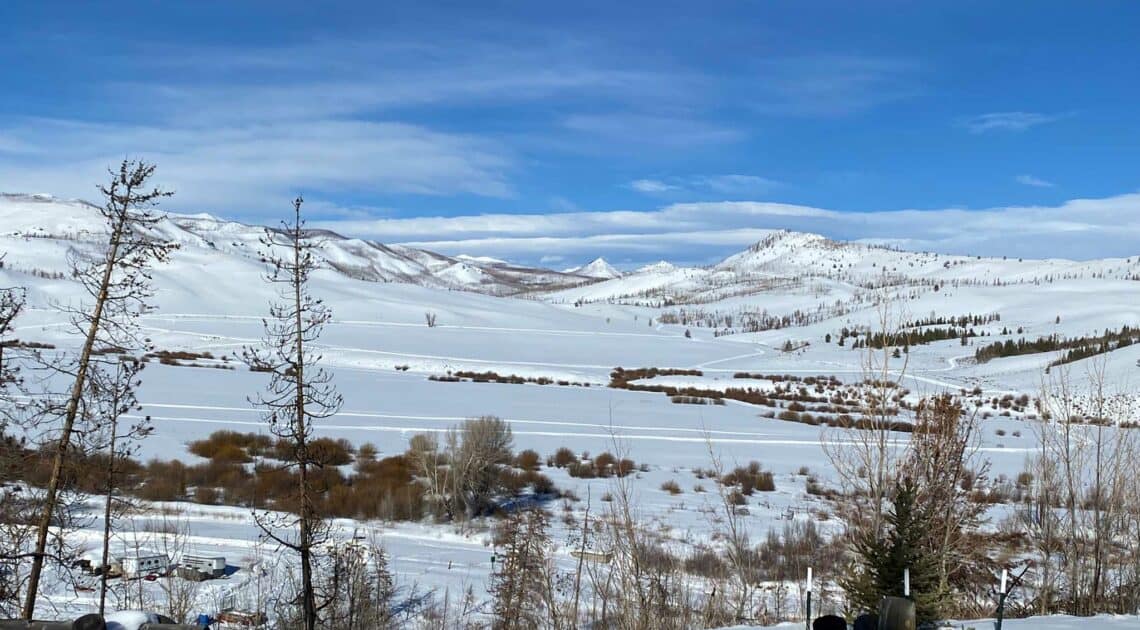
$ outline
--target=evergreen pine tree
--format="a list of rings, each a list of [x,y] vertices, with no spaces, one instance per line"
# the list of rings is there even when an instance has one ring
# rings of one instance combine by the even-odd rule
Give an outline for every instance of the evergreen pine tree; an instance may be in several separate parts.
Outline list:
[[[891,509],[886,516],[886,529],[880,536],[868,530],[855,541],[854,551],[862,566],[849,579],[840,582],[857,611],[876,611],[883,596],[904,596],[904,571],[909,568],[911,597],[916,603],[917,620],[920,624],[938,620],[947,595],[940,590],[936,561],[924,548],[927,516],[915,501],[917,490],[913,482],[907,478],[895,488]]]

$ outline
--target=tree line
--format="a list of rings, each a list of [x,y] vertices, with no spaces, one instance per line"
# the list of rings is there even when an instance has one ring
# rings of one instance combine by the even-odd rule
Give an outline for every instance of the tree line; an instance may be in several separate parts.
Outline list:
[[[975,359],[980,363],[1000,358],[1065,350],[1064,354],[1050,363],[1051,367],[1059,366],[1124,348],[1140,341],[1140,328],[1124,325],[1118,331],[1106,330],[1103,334],[1069,338],[1055,334],[1030,340],[1023,337],[1015,341],[1010,339],[980,347],[975,352]]]

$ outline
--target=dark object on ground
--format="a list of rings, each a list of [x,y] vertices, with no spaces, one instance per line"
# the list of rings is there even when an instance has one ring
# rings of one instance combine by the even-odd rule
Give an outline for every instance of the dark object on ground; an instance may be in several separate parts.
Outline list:
[[[878,630],[879,626],[879,619],[877,615],[869,613],[861,615],[855,619],[854,626],[854,630]]]
[[[847,630],[847,625],[845,620],[841,617],[834,615],[826,615],[815,619],[812,625],[812,630]]]
[[[914,602],[908,599],[897,597],[884,597],[880,604],[879,613],[879,630],[916,630],[916,611]]]
[[[107,630],[107,626],[103,618],[97,614],[87,614],[76,619],[72,624],[72,630]]]

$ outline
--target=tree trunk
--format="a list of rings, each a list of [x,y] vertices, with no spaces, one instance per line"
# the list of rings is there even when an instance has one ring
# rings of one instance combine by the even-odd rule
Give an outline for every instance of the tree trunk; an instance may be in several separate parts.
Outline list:
[[[87,377],[93,348],[99,333],[103,312],[126,218],[125,210],[112,232],[110,248],[107,255],[99,293],[95,304],[87,334],[81,353],[75,380],[68,400],[64,422],[58,443],[45,498],[43,512],[37,528],[37,537],[28,584],[28,589],[23,614],[25,620],[32,620],[43,566],[48,534],[56,505],[63,467]],[[127,197],[131,194],[128,188]]]
[[[297,455],[299,460],[300,520],[300,536],[299,547],[302,570],[303,608],[305,630],[315,630],[317,621],[316,604],[312,577],[311,554],[311,531],[313,515],[308,477],[308,457],[305,418],[304,352],[303,343],[304,338],[302,288],[303,279],[300,271],[302,267],[301,250],[296,244],[293,249],[295,270],[293,277],[295,323],[296,327],[296,357],[294,365],[296,376],[296,409]],[[300,208],[299,204],[295,206],[296,216],[294,244],[300,243],[301,235]]]
[[[107,491],[104,514],[104,526],[100,573],[99,615],[103,617],[105,610],[105,600],[107,589],[107,568],[109,564],[109,544],[111,532],[111,519],[114,487],[115,449],[118,422],[116,418],[112,418],[109,461],[107,472]]]

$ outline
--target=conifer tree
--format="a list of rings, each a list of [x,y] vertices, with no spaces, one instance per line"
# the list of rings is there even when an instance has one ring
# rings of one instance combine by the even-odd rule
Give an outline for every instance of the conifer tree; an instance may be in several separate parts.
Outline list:
[[[321,356],[313,346],[332,315],[328,306],[309,292],[308,281],[318,265],[314,250],[317,244],[306,229],[301,214],[302,198],[293,202],[293,216],[277,230],[268,230],[262,241],[264,258],[271,264],[265,280],[279,288],[279,300],[270,306],[270,316],[263,320],[264,342],[261,346],[244,348],[243,357],[252,369],[270,374],[267,388],[251,401],[260,407],[271,432],[289,447],[287,467],[296,473],[297,493],[292,507],[296,514],[260,513],[255,516],[264,536],[299,555],[301,570],[301,586],[297,598],[301,611],[301,626],[307,630],[318,628],[320,610],[331,602],[328,597],[319,598],[313,573],[315,551],[330,539],[329,522],[320,513],[320,496],[325,489],[316,475],[325,463],[317,449],[311,448],[315,421],[335,415],[342,405],[342,399],[332,382],[332,375],[321,366]]]
[[[504,540],[502,558],[492,576],[491,592],[494,597],[494,630],[528,630],[541,627],[558,626],[551,573],[552,569],[547,551],[550,545],[547,516],[541,507],[514,512],[503,522],[501,536]]]
[[[904,597],[904,571],[910,569],[910,597],[915,601],[918,623],[937,621],[940,617],[946,594],[941,590],[936,560],[925,547],[927,516],[916,501],[918,490],[913,480],[905,479],[894,488],[891,510],[886,514],[885,536],[879,537],[868,531],[855,540],[854,551],[862,563],[861,570],[844,582],[843,586],[857,609],[861,611],[875,611],[883,597],[891,596]]]
[[[99,388],[100,371],[119,369],[119,360],[105,351],[115,349],[146,350],[150,345],[138,335],[137,317],[150,308],[148,300],[153,294],[150,271],[154,264],[165,261],[177,246],[164,238],[155,228],[162,218],[151,209],[161,200],[174,194],[149,185],[156,166],[143,162],[123,160],[118,169],[110,169],[110,182],[99,187],[105,203],[98,210],[105,221],[107,242],[94,252],[76,249],[68,253],[71,272],[90,301],[84,304],[65,308],[75,329],[83,338],[75,360],[52,367],[68,380],[68,391],[58,404],[49,401],[45,416],[59,416],[60,428],[53,447],[52,468],[38,519],[23,615],[28,621],[33,618],[41,575],[46,560],[52,557],[47,550],[49,534],[58,517],[62,493],[65,489],[65,470],[80,449],[79,440],[90,422],[97,426],[101,419],[91,414],[113,396],[120,400],[130,396],[137,383],[132,379],[117,381],[122,388]]]

